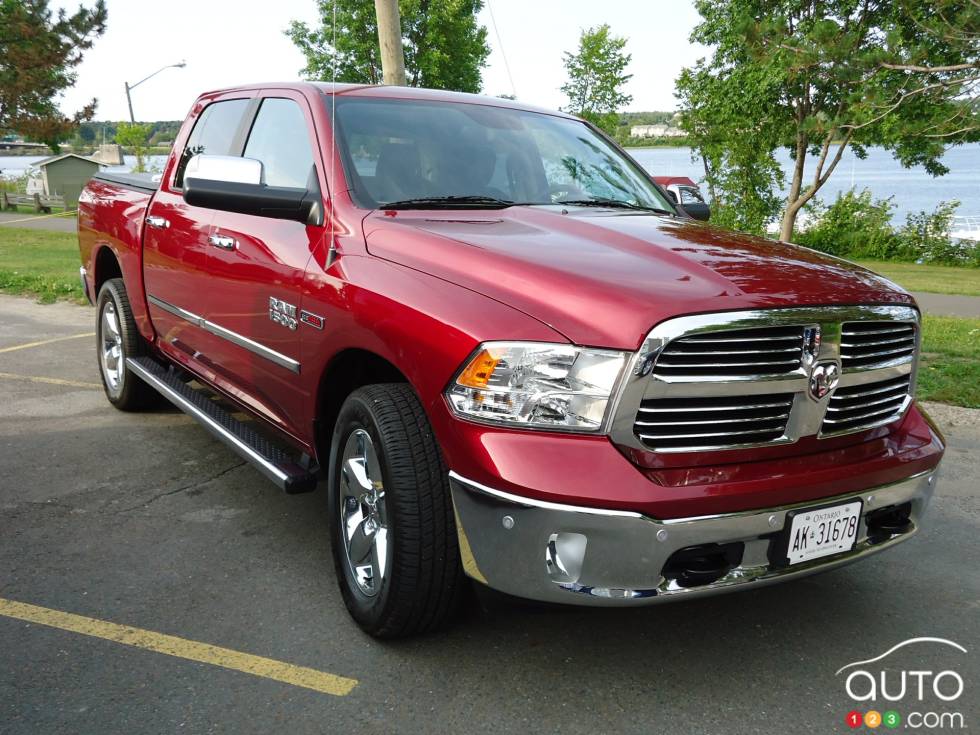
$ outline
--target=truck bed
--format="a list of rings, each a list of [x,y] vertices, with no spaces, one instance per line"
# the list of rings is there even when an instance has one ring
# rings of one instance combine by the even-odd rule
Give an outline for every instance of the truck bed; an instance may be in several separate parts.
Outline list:
[[[127,284],[132,311],[140,333],[150,341],[153,336],[143,290],[141,245],[145,213],[158,187],[151,174],[104,173],[96,174],[89,182],[79,202],[78,229],[80,253],[87,296],[93,302],[97,299],[99,286],[107,277],[122,276]],[[117,262],[120,273],[111,272]]]
[[[155,193],[159,187],[159,179],[157,174],[147,173],[101,172],[92,177],[94,179],[122,186],[128,188],[151,193]]]

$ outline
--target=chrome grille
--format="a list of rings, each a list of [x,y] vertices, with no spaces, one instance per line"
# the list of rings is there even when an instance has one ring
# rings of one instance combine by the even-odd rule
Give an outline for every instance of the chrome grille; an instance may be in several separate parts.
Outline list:
[[[688,450],[707,447],[726,447],[732,444],[740,445],[773,442],[784,435],[793,401],[793,393],[781,393],[749,396],[651,399],[642,402],[634,424],[635,434],[648,449]]]
[[[827,408],[821,431],[822,435],[854,432],[890,422],[900,417],[904,410],[909,392],[911,375],[907,374],[894,378],[876,382],[870,382],[838,389],[831,398]]]
[[[666,345],[657,358],[653,375],[661,377],[775,375],[791,373],[801,367],[803,344],[803,326],[786,326],[704,332],[676,339]]]
[[[896,420],[908,409],[915,381],[919,315],[914,306],[850,305],[747,310],[686,315],[666,320],[653,327],[634,356],[608,422],[610,437],[619,445],[641,451],[676,453],[793,443],[807,437],[837,436],[861,431]],[[834,367],[842,368],[835,389],[821,396],[819,376],[835,375]]]
[[[864,321],[860,322],[847,322],[842,325],[841,338],[841,360],[843,369],[859,368],[864,369],[900,361],[911,360],[915,351],[916,335],[914,323],[887,321]]]

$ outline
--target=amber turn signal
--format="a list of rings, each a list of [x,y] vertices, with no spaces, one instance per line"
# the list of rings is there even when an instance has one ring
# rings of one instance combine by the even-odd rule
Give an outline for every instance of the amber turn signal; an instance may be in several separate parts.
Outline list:
[[[484,348],[476,355],[459,375],[456,381],[458,385],[473,388],[482,389],[487,387],[490,378],[501,358],[494,356],[488,349]]]

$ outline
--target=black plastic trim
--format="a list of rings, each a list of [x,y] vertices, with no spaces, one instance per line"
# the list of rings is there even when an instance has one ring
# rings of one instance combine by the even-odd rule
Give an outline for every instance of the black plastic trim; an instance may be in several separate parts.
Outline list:
[[[151,178],[152,174],[141,174],[104,172],[100,172],[95,174],[92,178],[96,180],[102,181],[133,190],[145,193],[154,194],[159,190],[159,182],[153,182]]]

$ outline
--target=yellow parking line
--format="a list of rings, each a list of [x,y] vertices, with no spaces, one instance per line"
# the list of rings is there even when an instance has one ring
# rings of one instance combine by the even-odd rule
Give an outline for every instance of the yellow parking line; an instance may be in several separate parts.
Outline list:
[[[94,337],[95,332],[86,333],[59,337],[12,346],[4,348],[0,348],[0,353],[5,353],[63,341],[83,338]]]
[[[18,380],[39,383],[91,389],[99,389],[103,387],[99,384],[48,377],[22,375],[4,372],[0,372],[0,379]]]
[[[0,224],[7,224],[5,225],[27,222],[43,219],[70,216],[77,214],[77,210],[70,210],[63,212],[29,217],[15,220],[6,220],[0,221]]]
[[[346,696],[358,685],[357,680],[221,647],[60,611],[0,598],[0,615],[111,641],[184,659],[226,668],[336,696]]]

